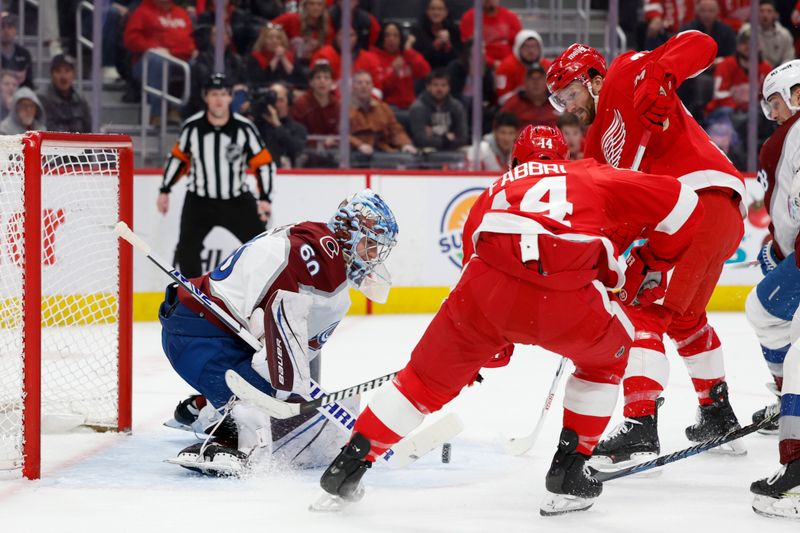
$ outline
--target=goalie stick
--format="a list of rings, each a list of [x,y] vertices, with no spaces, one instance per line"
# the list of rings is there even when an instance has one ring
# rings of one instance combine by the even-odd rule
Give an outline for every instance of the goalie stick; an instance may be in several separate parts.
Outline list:
[[[533,447],[544,424],[544,420],[552,405],[552,401],[559,383],[563,375],[567,365],[567,359],[562,357],[554,377],[547,397],[534,430],[528,436],[517,438],[513,438],[506,442],[505,448],[507,453],[517,456],[524,454]]]
[[[126,223],[120,222],[114,227],[114,233],[142,252],[160,269],[186,289],[197,301],[250,346],[256,352],[261,350],[262,346],[260,341],[177,270],[151,252],[151,247],[130,229]],[[315,381],[311,380],[311,397],[323,395],[320,399],[293,405],[306,405],[314,403],[315,407],[302,411],[307,413],[318,409],[326,417],[347,433],[350,433],[357,417],[335,401],[353,396],[365,390],[369,390],[392,378],[396,373],[371,381],[376,385],[347,394],[340,394],[354,389],[347,389],[331,395],[324,395],[324,391]],[[426,444],[440,438],[435,447],[447,441],[461,430],[454,432],[453,426],[440,420],[429,427]],[[271,398],[251,385],[230,369],[226,374],[226,382],[230,384],[228,373],[233,373],[242,385],[239,390],[231,389],[239,398],[259,406],[259,402],[250,400],[247,396],[254,396],[253,391],[264,397]],[[390,449],[382,457],[386,462],[394,455],[395,451]],[[400,461],[407,465],[418,457],[403,457]],[[409,443],[411,451],[415,450],[413,443]],[[239,394],[239,391],[245,391],[245,395]],[[438,431],[436,427],[438,423],[440,427]]]
[[[780,413],[776,410],[773,414],[756,423],[732,430],[725,434],[684,449],[635,465],[612,472],[602,472],[590,467],[591,476],[602,482],[613,480],[656,468],[690,457],[728,443],[755,432],[768,425],[779,417]]]

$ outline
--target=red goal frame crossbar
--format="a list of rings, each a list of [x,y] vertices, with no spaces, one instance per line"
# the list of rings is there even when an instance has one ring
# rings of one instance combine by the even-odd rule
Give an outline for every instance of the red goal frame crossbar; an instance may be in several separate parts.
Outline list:
[[[41,336],[42,204],[41,200],[42,144],[70,148],[105,148],[119,150],[118,163],[119,219],[133,228],[133,146],[130,137],[123,135],[112,135],[29,132],[23,138],[24,192],[23,248],[25,257],[23,299],[23,355],[24,361],[23,384],[23,462],[22,475],[29,479],[39,479],[41,472]],[[119,243],[118,248],[119,265],[118,326],[118,386],[117,431],[129,432],[132,424],[132,283],[133,266],[132,249]]]

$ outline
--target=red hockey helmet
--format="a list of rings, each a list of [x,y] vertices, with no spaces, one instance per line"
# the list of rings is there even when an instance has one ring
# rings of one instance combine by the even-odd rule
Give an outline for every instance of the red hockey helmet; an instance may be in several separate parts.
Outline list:
[[[515,142],[511,152],[510,163],[510,171],[519,164],[535,159],[542,159],[563,160],[568,159],[569,149],[561,131],[556,127],[527,125],[522,131]]]
[[[546,81],[549,92],[554,96],[561,90],[574,81],[578,80],[586,84],[590,82],[593,74],[605,77],[607,71],[604,57],[594,48],[579,43],[575,43],[569,47],[559,56],[553,62],[547,70]],[[556,109],[563,111],[557,103],[551,97],[551,101]],[[598,74],[589,73],[593,70]]]

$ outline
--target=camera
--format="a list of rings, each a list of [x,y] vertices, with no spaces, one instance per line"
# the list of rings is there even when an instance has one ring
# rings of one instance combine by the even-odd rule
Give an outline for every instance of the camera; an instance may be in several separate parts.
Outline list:
[[[253,93],[251,101],[251,112],[254,117],[260,117],[266,113],[268,106],[275,107],[277,102],[277,92],[270,88],[260,89]]]

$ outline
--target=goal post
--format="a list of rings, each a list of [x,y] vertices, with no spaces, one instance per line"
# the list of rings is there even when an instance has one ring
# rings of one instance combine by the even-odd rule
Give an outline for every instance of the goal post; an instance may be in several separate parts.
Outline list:
[[[128,136],[30,132],[22,136],[0,136],[0,470],[20,470],[23,476],[34,480],[40,476],[41,432],[63,430],[82,425],[100,429],[127,431],[131,430],[132,251],[116,240],[112,230],[119,220],[132,225],[133,149]]]

